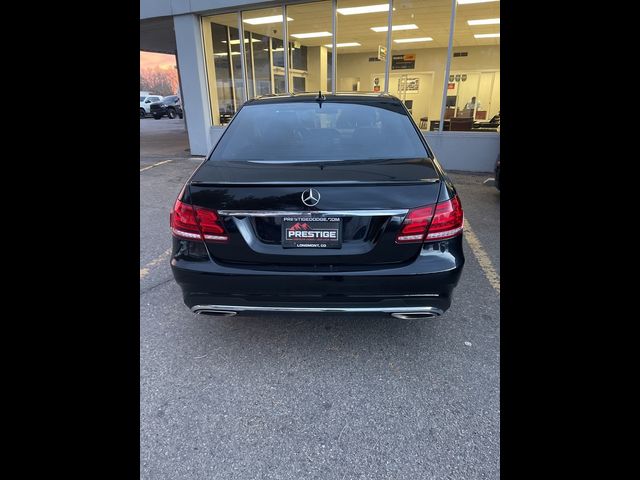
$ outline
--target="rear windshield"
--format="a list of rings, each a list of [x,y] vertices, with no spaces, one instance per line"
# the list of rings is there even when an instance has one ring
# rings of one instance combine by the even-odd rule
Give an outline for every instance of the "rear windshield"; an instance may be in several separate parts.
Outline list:
[[[428,155],[407,115],[373,105],[346,103],[331,103],[303,102],[248,105],[242,108],[228,127],[212,155],[211,160],[266,160],[270,161],[339,160],[357,160],[403,158],[423,158]]]

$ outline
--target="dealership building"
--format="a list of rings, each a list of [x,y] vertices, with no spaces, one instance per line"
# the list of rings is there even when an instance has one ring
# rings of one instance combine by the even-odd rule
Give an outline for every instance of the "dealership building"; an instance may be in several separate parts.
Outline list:
[[[500,72],[500,0],[332,0],[310,1],[200,0],[140,0],[140,50],[176,55],[190,148],[193,155],[206,155],[223,132],[226,125],[244,101],[261,95],[306,92],[377,92],[393,94],[403,101],[445,169],[490,172],[499,153]]]

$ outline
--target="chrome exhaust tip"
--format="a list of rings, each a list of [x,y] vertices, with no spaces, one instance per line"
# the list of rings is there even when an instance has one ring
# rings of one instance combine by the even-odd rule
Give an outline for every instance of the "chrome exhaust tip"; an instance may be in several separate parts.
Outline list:
[[[422,319],[438,317],[444,313],[440,310],[435,308],[430,311],[418,312],[401,312],[391,313],[392,317],[405,320],[418,319]]]
[[[237,315],[237,311],[218,310],[204,309],[200,309],[193,312],[197,315],[202,315],[222,317],[229,317]]]

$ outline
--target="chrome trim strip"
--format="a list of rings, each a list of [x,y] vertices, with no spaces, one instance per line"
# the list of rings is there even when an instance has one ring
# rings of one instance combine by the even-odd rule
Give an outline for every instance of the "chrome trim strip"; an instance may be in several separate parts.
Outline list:
[[[373,216],[389,216],[406,215],[409,209],[398,209],[394,210],[333,210],[311,211],[278,211],[256,210],[218,210],[219,215],[238,217],[242,216],[261,217],[284,216],[311,216],[315,215],[338,216],[362,216],[366,217]]]
[[[426,306],[418,307],[316,307],[279,307],[257,306],[242,306],[220,305],[196,305],[191,307],[191,311],[195,313],[200,310],[220,310],[228,312],[233,311],[241,312],[246,311],[287,312],[298,312],[302,313],[306,312],[315,313],[391,313],[433,313],[441,316],[444,312],[440,308]]]
[[[213,310],[210,310],[203,309],[193,312],[197,315],[204,314],[206,315],[207,313],[212,314],[214,314],[210,316],[216,316],[229,317],[237,315],[237,311],[235,311]]]
[[[434,312],[415,312],[401,313],[395,312],[390,314],[392,317],[405,320],[417,319],[432,318],[442,315],[442,313]]]
[[[409,294],[405,295],[400,296],[402,297],[438,297],[441,295],[439,294]]]
[[[417,185],[438,183],[441,179],[437,178],[425,178],[417,180],[396,180],[364,181],[354,181],[350,180],[344,181],[317,181],[312,184],[298,181],[281,181],[277,182],[271,181],[258,181],[248,182],[222,181],[218,182],[198,181],[192,181],[190,185],[210,187],[225,186],[292,186],[308,187],[320,185],[333,186],[339,185],[342,186],[382,186],[405,185]],[[288,162],[278,162],[283,164]]]

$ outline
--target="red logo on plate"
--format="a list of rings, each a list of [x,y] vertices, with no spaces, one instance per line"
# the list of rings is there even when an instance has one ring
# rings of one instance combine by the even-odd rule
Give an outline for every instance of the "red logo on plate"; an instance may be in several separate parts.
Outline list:
[[[309,230],[312,228],[306,223],[297,223],[295,224],[288,229],[292,230]]]

